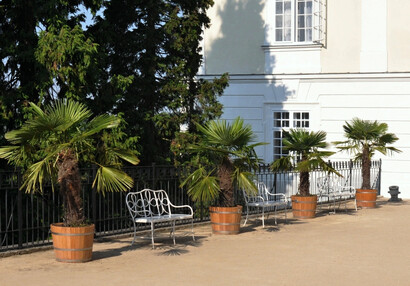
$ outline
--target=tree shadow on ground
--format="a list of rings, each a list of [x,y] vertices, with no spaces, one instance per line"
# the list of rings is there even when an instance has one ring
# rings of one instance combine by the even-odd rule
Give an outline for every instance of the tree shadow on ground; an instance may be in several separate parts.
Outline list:
[[[188,246],[197,247],[201,246],[206,238],[206,236],[195,236],[195,240],[194,242],[191,236],[176,237],[176,243],[174,246],[172,238],[163,236],[158,237],[154,237],[155,243],[155,247],[156,248],[152,249],[151,237],[138,237],[132,246],[131,243],[134,237],[130,237],[129,242],[128,240],[124,241],[124,239],[108,239],[98,240],[106,243],[125,243],[127,244],[121,247],[109,248],[101,250],[93,251],[93,260],[98,260],[113,257],[120,256],[124,253],[133,251],[144,250],[150,250],[155,251],[157,255],[172,256],[182,255],[189,253]]]
[[[262,221],[260,217],[253,217],[255,218],[248,219],[246,226],[241,225],[241,232],[250,232],[259,231],[272,232],[276,232],[280,231],[283,226],[290,224],[301,224],[306,222],[299,220],[291,218],[287,218],[287,220],[284,218],[277,218],[277,224],[275,224],[275,220],[274,217],[267,219],[265,217],[265,226],[266,227],[262,228]]]
[[[333,208],[329,208],[325,207],[327,208],[318,209],[315,217],[322,217],[330,215],[356,215],[357,213],[355,209],[356,208],[349,208],[345,209],[344,207],[336,207],[335,211]],[[359,208],[358,209],[359,211]]]
[[[388,205],[389,206],[399,206],[408,205],[410,202],[410,201],[406,200],[394,201],[385,200],[381,201],[377,200],[376,203],[376,208],[381,207]]]

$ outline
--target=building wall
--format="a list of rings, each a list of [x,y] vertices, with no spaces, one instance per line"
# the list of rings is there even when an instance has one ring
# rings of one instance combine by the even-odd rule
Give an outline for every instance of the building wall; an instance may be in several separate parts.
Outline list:
[[[346,72],[360,72],[360,66],[361,34],[361,2],[357,0],[329,0],[327,3],[327,30],[326,45],[321,51],[321,63],[322,65],[321,72],[325,73]]]
[[[351,74],[349,80],[342,75],[322,76],[312,77],[308,76],[295,79],[288,76],[283,76],[271,78],[260,76],[233,77],[230,84],[221,100],[224,105],[223,119],[232,120],[238,116],[243,117],[247,123],[251,124],[259,142],[266,142],[270,144],[262,146],[257,149],[258,155],[268,163],[272,162],[273,156],[273,111],[310,111],[310,129],[315,130],[324,130],[328,133],[327,141],[331,142],[344,140],[343,133],[343,124],[355,117],[368,120],[377,120],[389,124],[389,132],[393,132],[399,137],[399,141],[394,145],[403,152],[390,157],[378,155],[374,158],[383,160],[382,168],[381,189],[381,194],[388,197],[388,187],[392,185],[398,185],[402,193],[401,197],[410,198],[410,181],[406,179],[410,165],[410,131],[408,127],[410,123],[410,77],[402,74],[388,78],[375,75],[369,77],[361,74]],[[338,153],[329,159],[334,160],[346,160],[351,159],[351,155],[344,153]],[[331,145],[331,150],[337,151],[335,147]]]
[[[251,124],[257,136],[257,140],[269,143],[257,149],[258,155],[269,164],[273,158],[273,111],[297,111],[310,113],[310,129],[315,130],[323,130],[327,132],[329,142],[343,139],[343,124],[354,117],[385,122],[389,125],[389,131],[394,133],[400,138],[395,146],[404,152],[391,157],[377,156],[383,159],[381,184],[381,194],[388,196],[389,185],[399,185],[402,197],[410,199],[410,183],[407,174],[410,169],[410,86],[410,18],[405,11],[410,11],[410,0],[327,0],[327,38],[324,46],[316,45],[304,45],[276,46],[272,44],[270,10],[275,0],[218,0],[209,12],[212,25],[204,34],[204,47],[205,63],[201,74],[205,77],[226,72],[231,74],[230,85],[221,98],[224,108],[223,118],[231,120],[238,116],[243,117],[247,123]],[[337,153],[332,159],[350,159],[348,154]]]
[[[387,3],[387,38],[388,60],[388,72],[397,72],[410,71],[410,19],[409,15],[410,7],[410,1],[400,0],[389,0]]]
[[[261,46],[263,45],[265,36],[264,31],[264,22],[262,18],[264,6],[264,1],[260,0],[245,0],[241,1],[231,0],[220,0],[215,2],[214,6],[208,10],[208,16],[212,19],[210,28],[205,31],[204,36],[205,70],[205,74],[220,74],[226,72],[241,74],[260,74],[264,72],[264,55]]]

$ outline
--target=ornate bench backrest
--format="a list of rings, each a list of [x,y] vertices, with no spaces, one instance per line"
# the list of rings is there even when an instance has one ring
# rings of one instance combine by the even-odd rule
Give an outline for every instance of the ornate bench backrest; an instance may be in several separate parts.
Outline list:
[[[254,203],[258,202],[267,201],[269,200],[268,189],[264,183],[262,182],[256,181],[254,182],[258,189],[258,192],[255,194],[246,193],[245,189],[243,192],[244,196],[244,198],[246,203]]]
[[[134,219],[137,217],[145,217],[162,216],[171,215],[171,211],[169,198],[167,194],[164,190],[157,190],[146,189],[136,192],[131,192],[127,194],[126,199],[126,203],[131,215]]]

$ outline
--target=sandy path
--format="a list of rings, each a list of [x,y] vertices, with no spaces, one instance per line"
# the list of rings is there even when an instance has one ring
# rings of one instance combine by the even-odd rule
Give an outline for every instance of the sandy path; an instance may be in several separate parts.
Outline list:
[[[217,285],[388,285],[410,285],[410,200],[395,204],[380,201],[378,209],[365,209],[354,212],[351,205],[348,213],[340,211],[335,215],[323,214],[315,219],[302,221],[290,219],[286,226],[281,219],[277,228],[273,224],[273,219],[268,219],[266,229],[261,228],[260,221],[253,219],[237,236],[221,236],[211,235],[209,225],[195,227],[197,241],[193,242],[189,236],[177,238],[177,246],[174,247],[169,239],[157,239],[156,249],[152,251],[149,241],[139,241],[131,248],[131,237],[94,243],[93,261],[82,264],[69,264],[55,262],[52,250],[23,255],[0,258],[0,286],[37,285]]]

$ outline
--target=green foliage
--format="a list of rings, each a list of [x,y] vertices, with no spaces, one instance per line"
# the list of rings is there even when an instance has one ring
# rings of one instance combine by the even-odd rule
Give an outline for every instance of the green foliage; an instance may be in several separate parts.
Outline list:
[[[204,126],[198,124],[197,127],[201,133],[200,138],[196,144],[189,146],[189,151],[197,156],[193,159],[192,170],[181,185],[188,187],[188,193],[194,201],[201,201],[207,203],[214,202],[218,199],[218,204],[224,206],[233,206],[234,203],[233,192],[234,187],[242,188],[248,191],[256,191],[256,187],[252,181],[253,177],[249,170],[258,166],[259,160],[254,150],[254,148],[265,143],[261,143],[249,144],[255,139],[250,125],[244,125],[243,120],[238,117],[230,124],[224,120],[210,121]]]
[[[27,1],[15,0],[0,4],[0,28],[2,40],[0,44],[0,124],[6,128],[0,134],[0,141],[5,132],[18,128],[31,114],[29,102],[34,102],[40,105],[49,103],[56,99],[69,98],[86,104],[94,114],[120,114],[130,124],[123,130],[129,138],[140,134],[139,149],[144,163],[171,161],[175,159],[170,151],[171,143],[178,135],[181,124],[188,124],[191,135],[197,133],[194,121],[201,124],[221,116],[222,106],[217,100],[229,82],[227,74],[212,81],[198,80],[196,75],[201,63],[200,44],[202,29],[209,26],[209,19],[205,13],[214,2],[210,0],[189,1],[183,0],[123,1],[79,0]],[[79,11],[81,5],[92,12],[94,23],[81,29],[86,17]]]
[[[35,55],[38,62],[45,66],[50,74],[50,83],[57,81],[59,85],[65,92],[64,97],[79,100],[79,94],[86,84],[86,77],[89,70],[96,60],[95,56],[97,53],[97,44],[86,38],[81,27],[77,25],[72,28],[65,24],[60,28],[50,25],[47,31],[42,31],[39,38],[38,45]]]
[[[135,151],[124,150],[119,142],[123,135],[117,132],[116,137],[108,135],[107,129],[119,128],[121,121],[118,117],[107,115],[101,115],[91,119],[92,113],[85,105],[71,100],[61,100],[46,106],[43,110],[32,102],[31,105],[34,115],[32,119],[26,121],[20,129],[8,132],[5,137],[13,146],[0,147],[0,158],[7,159],[10,164],[24,168],[25,172],[23,188],[28,192],[32,192],[38,190],[42,191],[42,185],[45,179],[56,179],[58,170],[57,162],[65,150],[73,150],[80,162],[95,164],[99,166],[96,186],[99,191],[111,190],[115,191],[128,189],[131,185],[132,180],[125,174],[119,176],[120,172],[112,169],[121,167],[119,159],[125,160],[133,165],[139,163]],[[103,139],[99,139],[102,131]]]
[[[288,132],[284,131],[284,138],[283,140],[284,150],[289,151],[289,155],[276,160],[271,165],[271,169],[274,171],[284,171],[295,170],[300,172],[300,178],[299,191],[300,195],[307,196],[309,195],[310,184],[309,177],[309,172],[320,168],[329,173],[334,173],[340,176],[340,174],[328,163],[323,159],[334,154],[334,152],[319,150],[327,147],[326,138],[326,132],[322,131],[309,131],[302,129],[292,129]]]
[[[334,142],[340,151],[346,151],[353,154],[356,160],[362,161],[362,174],[363,180],[362,185],[362,189],[371,189],[370,175],[371,159],[377,151],[384,155],[389,155],[401,152],[399,149],[388,145],[395,143],[398,139],[393,133],[388,133],[388,125],[385,123],[381,123],[377,121],[363,120],[355,117],[351,122],[346,122],[343,127],[345,136],[347,140]]]

